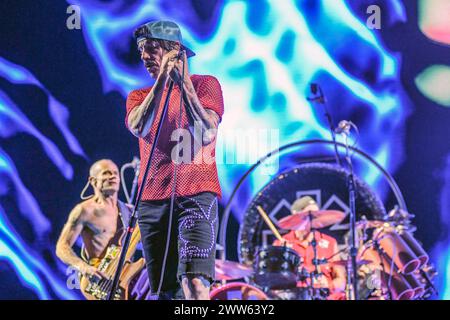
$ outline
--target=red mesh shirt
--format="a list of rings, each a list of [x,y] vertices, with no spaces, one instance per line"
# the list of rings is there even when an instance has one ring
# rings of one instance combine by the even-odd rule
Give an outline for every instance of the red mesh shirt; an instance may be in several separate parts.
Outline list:
[[[149,174],[144,189],[142,197],[143,201],[169,199],[172,192],[173,178],[175,165],[177,166],[176,196],[188,196],[203,192],[212,192],[221,197],[221,190],[218,179],[215,158],[212,162],[210,157],[215,157],[215,140],[206,146],[201,146],[201,140],[194,149],[194,136],[189,132],[191,140],[191,163],[176,164],[172,161],[171,154],[178,142],[171,140],[172,132],[178,128],[180,89],[175,85],[170,99],[168,109],[154,153]],[[222,92],[220,85],[217,79],[211,76],[191,75],[191,80],[203,107],[215,111],[221,119],[224,111]],[[143,138],[139,138],[139,144],[141,163],[139,181],[141,186],[145,168],[149,159],[150,152],[168,90],[167,86],[162,96],[161,103],[152,126],[148,135]],[[141,104],[151,89],[151,87],[132,91],[128,96],[126,104],[127,109],[125,123],[128,124],[128,116],[131,110]],[[180,127],[189,131],[186,107],[183,103],[181,123]]]

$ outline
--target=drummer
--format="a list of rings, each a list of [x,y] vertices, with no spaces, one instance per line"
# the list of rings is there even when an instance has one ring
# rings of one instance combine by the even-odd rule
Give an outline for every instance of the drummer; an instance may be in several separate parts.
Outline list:
[[[286,242],[286,246],[291,248],[299,254],[302,259],[302,263],[301,268],[308,273],[315,272],[315,267],[313,263],[314,255],[314,251],[312,243],[315,235],[316,241],[317,259],[322,262],[317,266],[319,275],[313,278],[313,287],[318,288],[329,289],[330,293],[329,299],[345,299],[346,275],[346,271],[343,266],[335,265],[331,265],[330,262],[339,260],[337,241],[332,237],[316,230],[312,233],[310,223],[306,220],[302,227],[291,231],[282,237]],[[312,197],[306,196],[296,200],[291,207],[291,211],[292,215],[303,213],[319,211],[319,207]],[[296,287],[307,287],[311,285],[310,278],[301,276]],[[275,240],[274,245],[280,246],[285,244],[280,240]],[[332,257],[329,261],[325,259]]]

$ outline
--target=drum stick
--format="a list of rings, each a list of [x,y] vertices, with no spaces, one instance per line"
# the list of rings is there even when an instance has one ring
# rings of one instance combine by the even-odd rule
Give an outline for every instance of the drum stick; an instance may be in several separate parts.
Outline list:
[[[277,239],[282,243],[284,243],[286,240],[283,239],[278,231],[268,216],[264,211],[261,206],[257,206],[257,210],[258,210],[260,214],[263,218]]]

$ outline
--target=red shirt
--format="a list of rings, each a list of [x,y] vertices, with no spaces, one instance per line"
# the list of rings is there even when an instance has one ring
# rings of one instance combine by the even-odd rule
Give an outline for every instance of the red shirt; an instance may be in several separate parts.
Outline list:
[[[178,86],[174,85],[167,112],[156,147],[142,197],[143,201],[169,199],[172,191],[174,167],[177,166],[176,196],[187,196],[197,194],[201,192],[211,192],[221,197],[221,190],[218,179],[215,158],[215,148],[216,140],[205,146],[201,146],[201,140],[194,149],[194,137],[189,130],[188,117],[185,104],[183,103],[181,123],[180,128],[186,129],[191,139],[190,148],[191,154],[190,161],[186,163],[176,164],[172,161],[171,154],[178,142],[171,140],[172,131],[178,129],[180,90]],[[191,75],[191,80],[203,107],[215,111],[221,119],[224,111],[222,91],[218,80],[212,76],[202,75]],[[150,152],[164,104],[168,90],[167,86],[162,96],[161,102],[148,135],[139,139],[139,145],[141,162],[139,182],[141,186],[145,168],[149,159]],[[141,104],[152,88],[151,87],[132,91],[127,98],[126,107],[127,111],[125,122],[128,127],[128,116],[131,110]]]
[[[302,259],[301,268],[305,268],[308,272],[312,272],[315,270],[315,266],[313,265],[314,253],[313,247],[310,243],[312,239],[312,232],[308,237],[307,241],[300,241],[295,234],[295,231],[292,231],[282,237],[288,242],[286,246],[297,252]],[[337,252],[337,243],[334,238],[325,234],[316,231],[317,251],[317,259],[327,259]],[[329,283],[326,287],[331,288],[332,270],[327,264],[318,265],[319,272],[324,273],[325,281]],[[307,284],[300,282],[296,285],[301,288]],[[273,245],[282,245],[281,241],[276,240]],[[324,287],[317,282],[314,287]],[[339,257],[334,257],[334,260]]]

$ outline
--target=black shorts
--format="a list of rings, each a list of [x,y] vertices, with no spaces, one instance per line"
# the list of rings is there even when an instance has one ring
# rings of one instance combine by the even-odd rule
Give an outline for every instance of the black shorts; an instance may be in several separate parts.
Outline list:
[[[164,278],[161,290],[162,295],[179,291],[181,278],[186,274],[199,275],[212,282],[215,276],[215,262],[216,242],[218,227],[218,206],[216,194],[204,192],[193,196],[176,198],[173,213],[170,244],[165,267]],[[153,295],[158,290],[167,238],[170,207],[170,199],[157,201],[143,201],[138,204],[138,219],[150,285]]]

